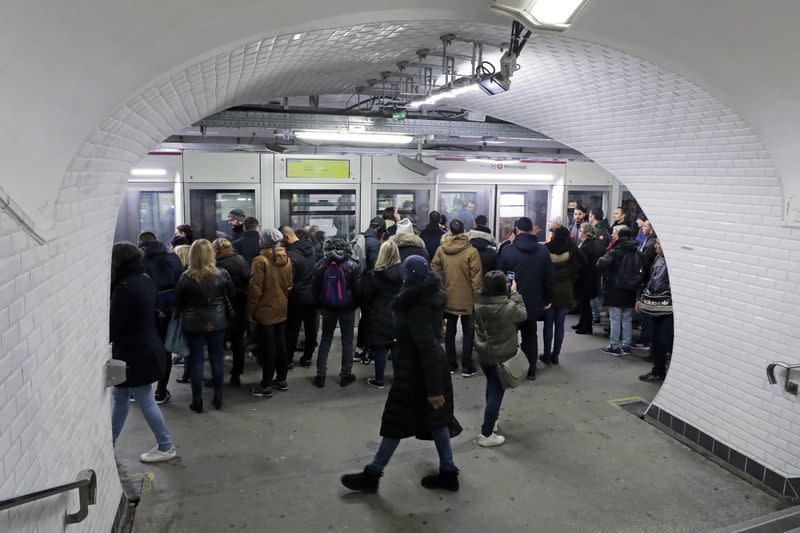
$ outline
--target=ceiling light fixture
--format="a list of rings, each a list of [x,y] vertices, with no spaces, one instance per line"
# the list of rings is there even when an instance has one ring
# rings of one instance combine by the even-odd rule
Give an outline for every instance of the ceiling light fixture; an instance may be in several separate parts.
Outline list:
[[[296,138],[305,141],[353,143],[376,144],[409,144],[414,140],[413,136],[404,134],[371,132],[357,132],[326,130],[304,130],[293,133]]]
[[[480,87],[486,94],[491,95],[502,94],[500,93],[507,92],[510,88],[511,82],[510,78],[506,76],[501,72],[495,74],[489,75],[482,78],[478,82]]]
[[[510,174],[506,175],[502,174],[487,174],[479,173],[457,172],[447,172],[447,179],[476,180],[494,181],[501,180],[518,180],[542,182],[552,182],[555,177],[551,175],[539,174]]]
[[[465,161],[469,163],[473,163],[496,164],[519,164],[522,162],[519,160],[503,160],[483,158],[466,158]]]
[[[468,82],[463,82],[457,86],[448,87],[435,92],[424,98],[409,102],[408,107],[417,108],[423,106],[431,106],[437,104],[440,100],[449,99],[474,92],[476,89],[476,78],[462,78],[456,82],[463,80],[468,80]]]
[[[587,4],[589,0],[505,0],[501,1],[495,0],[492,9],[500,13],[514,18],[529,28],[534,29],[560,32],[569,28],[578,12]]]
[[[135,168],[130,171],[131,176],[144,177],[158,177],[167,175],[166,169],[154,168]]]

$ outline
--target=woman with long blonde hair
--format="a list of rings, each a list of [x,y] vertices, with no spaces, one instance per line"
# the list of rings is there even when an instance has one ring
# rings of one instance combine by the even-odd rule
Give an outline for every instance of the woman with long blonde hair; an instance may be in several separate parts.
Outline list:
[[[384,389],[384,377],[387,355],[391,351],[394,359],[395,347],[395,324],[392,303],[402,287],[402,268],[399,249],[393,240],[382,243],[380,248],[375,268],[366,276],[362,285],[362,301],[371,303],[368,309],[369,330],[367,343],[371,348],[373,353],[375,366],[375,376],[367,379],[368,384],[379,389]]]
[[[225,332],[228,327],[232,309],[230,303],[235,295],[235,287],[229,274],[224,270],[217,268],[214,249],[208,240],[201,239],[193,242],[188,255],[188,267],[181,277],[176,287],[175,304],[176,312],[182,313],[183,329],[189,346],[192,390],[192,401],[190,408],[199,413],[203,411],[202,388],[204,350],[207,345],[211,367],[214,394],[212,403],[217,410],[222,407],[222,389],[224,369],[223,365]]]

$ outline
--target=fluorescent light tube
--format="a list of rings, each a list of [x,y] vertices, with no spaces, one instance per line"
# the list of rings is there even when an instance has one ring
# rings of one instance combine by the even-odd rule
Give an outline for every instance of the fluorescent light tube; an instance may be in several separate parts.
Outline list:
[[[406,144],[410,143],[415,139],[411,135],[387,133],[367,132],[343,132],[331,130],[313,131],[315,130],[308,130],[304,131],[295,131],[294,136],[298,139],[308,141],[331,142],[347,142],[371,144]]]
[[[544,182],[552,182],[555,176],[540,174],[504,174],[500,173],[492,174],[486,174],[463,172],[447,172],[447,179],[481,180],[487,181],[512,180]]]
[[[158,177],[167,175],[166,169],[150,168],[136,168],[131,170],[130,174],[133,176],[150,177]]]
[[[577,14],[589,0],[505,0],[501,1],[495,0],[492,9],[505,15],[511,16],[529,28],[551,31],[563,31],[569,28]]]
[[[546,24],[567,24],[586,0],[536,0],[528,10],[534,18],[539,21]]]
[[[464,161],[471,163],[475,163],[502,164],[519,164],[522,162],[519,160],[497,160],[493,159],[473,158],[468,158]]]

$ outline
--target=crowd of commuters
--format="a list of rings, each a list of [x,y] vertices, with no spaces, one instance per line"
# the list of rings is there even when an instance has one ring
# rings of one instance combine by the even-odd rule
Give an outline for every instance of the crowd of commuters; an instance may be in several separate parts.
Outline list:
[[[480,366],[486,380],[486,404],[478,444],[485,447],[504,444],[497,422],[504,391],[499,366],[515,357],[527,358],[527,379],[536,380],[537,362],[558,366],[564,342],[566,317],[572,308],[577,310],[576,334],[592,334],[603,307],[608,307],[610,342],[602,351],[615,356],[629,355],[632,349],[650,349],[654,368],[639,379],[656,383],[664,379],[671,350],[673,325],[668,273],[659,241],[644,214],[630,222],[622,208],[615,209],[613,227],[605,222],[602,210],[577,207],[568,228],[559,217],[549,220],[546,239],[529,217],[518,218],[507,240],[498,244],[485,216],[473,216],[466,206],[455,206],[448,224],[439,212],[430,212],[428,224],[421,229],[389,207],[352,242],[339,238],[325,239],[318,228],[260,228],[259,221],[236,208],[229,213],[230,239],[194,240],[192,227],[179,225],[169,251],[150,231],[141,234],[137,245],[116,243],[112,260],[111,339],[115,356],[128,364],[128,380],[116,388],[114,396],[114,441],[118,436],[127,413],[129,397],[136,400],[157,439],[157,447],[141,456],[143,461],[170,460],[176,452],[157,405],[169,401],[170,366],[184,364],[184,374],[176,381],[191,384],[191,410],[202,414],[204,384],[212,389],[213,408],[222,409],[225,344],[230,341],[233,362],[228,384],[239,388],[249,351],[261,367],[261,379],[248,390],[252,397],[267,398],[288,389],[287,376],[295,367],[294,353],[300,351],[299,366],[311,368],[316,351],[315,387],[325,388],[335,329],[339,328],[341,345],[340,387],[355,383],[354,361],[375,365],[367,384],[379,390],[387,387],[387,363],[392,362],[391,386],[384,411],[379,451],[363,472],[343,477],[345,487],[372,492],[401,439],[413,436],[434,441],[440,458],[440,472],[422,480],[426,487],[458,490],[458,481],[449,440],[462,431],[454,416],[451,376],[460,368],[463,378],[475,376]],[[642,336],[633,344],[634,315],[638,315]],[[211,367],[211,380],[203,380],[206,353]],[[459,323],[461,327],[460,360],[456,341]],[[538,339],[538,322],[543,322],[541,351]]]

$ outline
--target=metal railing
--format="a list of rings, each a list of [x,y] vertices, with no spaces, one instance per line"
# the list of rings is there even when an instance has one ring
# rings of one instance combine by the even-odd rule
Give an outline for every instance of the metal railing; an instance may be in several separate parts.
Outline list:
[[[770,384],[776,384],[777,380],[775,376],[775,368],[778,367],[785,369],[784,382],[784,390],[789,393],[794,395],[798,395],[798,383],[790,381],[791,374],[792,370],[800,370],[800,364],[791,365],[787,363],[779,362],[773,362],[768,365],[766,371],[768,380]]]
[[[69,491],[78,488],[80,509],[75,513],[65,515],[65,524],[73,524],[78,523],[84,520],[88,514],[88,506],[96,504],[96,493],[97,481],[95,472],[92,470],[86,470],[79,473],[76,481],[48,489],[0,501],[0,511],[4,511],[15,507]]]

